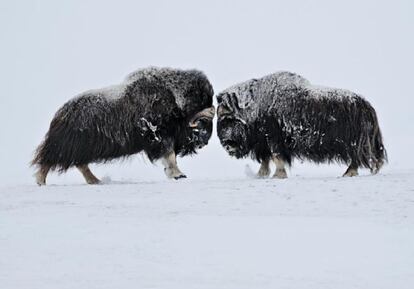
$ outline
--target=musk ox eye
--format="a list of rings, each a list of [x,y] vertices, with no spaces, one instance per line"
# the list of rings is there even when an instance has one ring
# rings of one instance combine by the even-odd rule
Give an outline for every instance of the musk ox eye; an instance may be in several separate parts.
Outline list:
[[[197,121],[198,126],[204,126],[208,121],[208,119],[206,118],[202,118]]]
[[[235,148],[239,147],[239,144],[235,141],[231,140],[227,140],[225,143],[225,146],[228,147]]]
[[[198,129],[200,131],[207,131],[212,129],[213,124],[211,119],[204,118],[206,119],[201,119],[198,121],[197,122],[195,127],[193,127],[193,131],[195,129]]]
[[[201,129],[195,128],[197,129],[192,129],[192,131],[191,131],[193,136],[198,137],[202,135],[203,135],[203,130]]]

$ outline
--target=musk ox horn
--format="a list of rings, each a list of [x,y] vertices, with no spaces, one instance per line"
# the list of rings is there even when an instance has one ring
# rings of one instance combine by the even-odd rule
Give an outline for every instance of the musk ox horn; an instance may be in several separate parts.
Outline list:
[[[191,127],[195,127],[197,126],[197,122],[200,118],[204,118],[213,119],[215,114],[215,107],[213,106],[208,108],[207,108],[195,114],[191,119],[189,123],[190,128]]]
[[[220,105],[218,108],[217,114],[219,118],[224,116],[227,115],[231,114],[232,112],[229,108],[224,105]]]

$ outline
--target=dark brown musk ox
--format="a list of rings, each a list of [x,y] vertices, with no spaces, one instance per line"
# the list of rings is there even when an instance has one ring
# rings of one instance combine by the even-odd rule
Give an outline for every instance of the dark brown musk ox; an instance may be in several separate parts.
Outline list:
[[[254,79],[232,86],[217,95],[218,106],[217,133],[222,145],[230,155],[239,158],[250,156],[261,164],[258,174],[259,177],[267,177],[270,173],[269,164],[272,159],[276,166],[275,178],[286,178],[285,164],[291,165],[293,158],[312,161],[316,163],[333,162],[343,163],[349,166],[343,176],[356,176],[360,167],[369,168],[373,174],[378,172],[386,160],[386,154],[376,113],[371,104],[358,94],[347,90],[315,86],[300,75],[289,72],[278,72],[258,79]]]
[[[161,158],[167,177],[177,179],[186,177],[177,166],[176,156],[191,155],[207,144],[211,136],[215,109],[213,105],[213,88],[206,76],[201,71],[150,67],[133,72],[120,84],[105,88],[87,91],[68,101],[57,111],[51,122],[50,127],[43,141],[37,149],[32,164],[38,168],[35,175],[37,184],[45,185],[48,172],[52,170],[63,172],[74,166],[79,169],[88,184],[96,184],[101,181],[93,175],[88,166],[91,163],[107,162],[122,157],[126,157],[143,151],[152,162]]]

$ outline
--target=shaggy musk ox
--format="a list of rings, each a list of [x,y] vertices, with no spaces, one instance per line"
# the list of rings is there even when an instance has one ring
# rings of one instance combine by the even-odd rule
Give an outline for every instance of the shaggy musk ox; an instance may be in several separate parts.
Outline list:
[[[205,74],[196,70],[182,70],[166,68],[147,68],[132,73],[119,85],[85,92],[69,101],[58,110],[51,122],[50,127],[43,142],[37,149],[32,164],[37,166],[36,180],[39,185],[44,185],[49,171],[56,169],[62,173],[72,166],[77,166],[88,184],[100,183],[88,167],[89,163],[106,162],[119,157],[125,157],[143,151],[151,161],[162,159],[167,177],[178,179],[186,177],[177,166],[176,157],[196,153],[196,150],[207,144],[212,132],[212,121],[215,111],[212,103],[213,89]]]
[[[222,145],[230,155],[240,158],[250,155],[254,159],[262,163],[257,176],[266,178],[270,173],[269,164],[272,159],[276,166],[275,178],[286,178],[285,164],[291,165],[293,158],[305,159],[318,163],[334,161],[350,165],[343,176],[357,176],[359,167],[369,168],[373,174],[378,172],[386,159],[386,155],[376,114],[372,106],[359,95],[347,90],[314,86],[301,76],[290,72],[278,72],[259,79],[253,79],[231,87],[223,91],[217,96],[218,104],[218,136]]]

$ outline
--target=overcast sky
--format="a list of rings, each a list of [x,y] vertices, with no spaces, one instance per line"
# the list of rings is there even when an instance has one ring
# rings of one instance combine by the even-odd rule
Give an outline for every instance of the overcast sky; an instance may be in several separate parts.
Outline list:
[[[34,149],[40,142],[55,111],[72,96],[85,90],[118,83],[132,70],[151,65],[201,69],[206,73],[217,92],[237,82],[281,70],[297,72],[317,84],[345,88],[363,94],[377,110],[390,158],[389,168],[411,168],[414,157],[408,153],[414,144],[412,79],[414,63],[414,1],[172,1],[84,1],[4,1],[0,3],[1,60],[0,68],[2,89],[0,103],[2,173],[0,177],[1,182],[30,182],[33,171],[27,167]],[[215,136],[210,145],[199,156],[181,161],[188,175],[202,176],[210,170],[209,177],[220,176],[225,169],[242,168],[234,174],[242,174],[243,161],[233,161],[228,158]],[[128,176],[139,178],[162,175],[162,168],[134,159],[126,164],[99,169],[102,173],[115,174],[121,169],[129,171]]]

